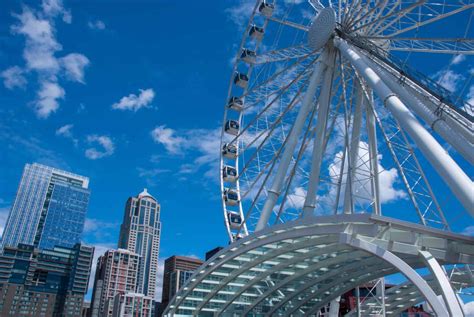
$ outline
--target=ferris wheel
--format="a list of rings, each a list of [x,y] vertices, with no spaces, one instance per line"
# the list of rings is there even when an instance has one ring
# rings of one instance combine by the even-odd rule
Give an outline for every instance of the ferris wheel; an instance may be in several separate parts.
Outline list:
[[[236,59],[225,105],[221,142],[220,174],[222,199],[226,228],[232,241],[268,226],[315,215],[362,213],[387,214],[437,228],[450,230],[454,205],[458,213],[474,216],[474,199],[471,167],[474,162],[473,105],[463,100],[463,92],[454,93],[441,86],[437,80],[421,73],[407,63],[412,55],[426,56],[427,64],[434,55],[474,55],[472,33],[473,1],[416,0],[336,1],[257,1],[244,33]],[[459,32],[434,33],[433,26],[444,23]],[[397,209],[392,202],[399,198],[403,211]]]

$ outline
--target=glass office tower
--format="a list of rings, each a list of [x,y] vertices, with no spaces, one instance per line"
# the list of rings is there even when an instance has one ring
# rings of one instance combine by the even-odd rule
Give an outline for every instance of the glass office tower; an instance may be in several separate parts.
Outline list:
[[[155,294],[156,280],[157,274],[161,224],[159,220],[160,212],[160,206],[155,198],[148,193],[145,188],[144,191],[135,197],[130,197],[127,201],[125,209],[124,218],[120,232],[118,247],[131,251],[140,255],[140,260],[137,281],[137,293],[142,293],[154,299]]]
[[[89,179],[85,177],[43,165],[35,163],[25,165],[22,177],[14,202],[7,220],[1,242],[1,250],[6,246],[16,247],[20,243],[32,245],[41,249],[51,249],[57,246],[72,247],[79,242],[82,234],[89,200],[90,192],[88,188]]]

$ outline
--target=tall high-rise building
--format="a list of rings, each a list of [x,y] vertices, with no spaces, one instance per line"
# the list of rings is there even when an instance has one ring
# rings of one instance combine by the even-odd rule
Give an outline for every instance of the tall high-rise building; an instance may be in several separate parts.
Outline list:
[[[73,248],[55,247],[50,250],[40,250],[30,245],[20,244],[16,247],[5,247],[0,257],[0,316],[62,316],[81,317],[84,297],[88,289],[88,284],[94,249],[93,247],[77,244]]]
[[[32,245],[41,249],[51,249],[56,246],[72,247],[81,240],[90,194],[88,187],[89,178],[35,163],[26,165],[12,207],[7,220],[1,242],[2,249],[6,246],[16,247],[20,243]]]
[[[113,310],[114,299],[116,295],[123,295],[129,292],[134,293],[136,289],[137,276],[139,265],[139,255],[124,249],[109,250],[102,256],[98,258],[95,276],[90,313],[90,317],[112,316]]]
[[[140,266],[138,271],[137,286],[136,292],[154,298],[155,294],[156,281],[157,275],[161,225],[160,220],[160,206],[156,199],[148,193],[146,187],[140,194],[135,197],[130,197],[126,203],[123,222],[121,226],[118,247],[127,249],[140,255]]]
[[[161,308],[164,310],[170,301],[177,292],[192,275],[197,268],[203,264],[203,261],[195,258],[186,257],[182,256],[172,256],[165,260],[164,269],[163,283],[162,300]]]

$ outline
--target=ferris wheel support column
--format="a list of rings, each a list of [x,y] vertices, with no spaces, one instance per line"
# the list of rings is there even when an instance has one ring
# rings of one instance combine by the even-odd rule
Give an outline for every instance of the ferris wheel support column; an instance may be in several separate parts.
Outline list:
[[[357,162],[358,155],[359,151],[360,133],[362,117],[363,108],[365,107],[364,102],[362,91],[360,85],[357,85],[357,95],[356,104],[354,112],[353,127],[352,129],[351,140],[349,147],[350,154],[349,155],[349,170],[347,174],[347,177],[344,200],[344,213],[349,214],[354,212],[353,208],[354,206],[353,197],[355,173]]]
[[[365,106],[366,114],[366,125],[368,137],[369,152],[370,162],[370,167],[372,176],[371,179],[371,185],[372,193],[374,200],[374,213],[377,215],[381,215],[380,191],[379,184],[378,154],[377,142],[376,129],[376,120],[373,112],[374,106],[373,93],[374,92],[370,91],[370,100],[365,100],[369,105]]]
[[[327,120],[330,100],[332,78],[333,76],[333,68],[335,57],[335,53],[332,53],[328,59],[329,63],[324,76],[324,81],[322,85],[319,101],[318,115],[316,123],[316,131],[313,148],[312,157],[311,168],[306,196],[303,208],[303,217],[307,217],[312,215],[315,208],[317,190],[319,185],[321,164],[325,137],[326,133]]]
[[[394,92],[418,115],[427,123],[432,127],[432,129],[451,145],[466,159],[472,164],[474,164],[474,150],[471,143],[462,135],[456,134],[446,121],[442,119],[434,113],[417,98],[408,92],[404,85],[396,82],[396,78],[385,71],[379,66],[369,59],[368,60],[368,64],[380,77],[389,88]]]
[[[270,216],[280,194],[284,179],[286,174],[297,143],[305,122],[307,118],[312,106],[314,106],[313,98],[321,81],[324,72],[326,68],[328,54],[325,50],[321,55],[321,60],[315,64],[312,74],[309,81],[308,87],[303,100],[296,119],[288,137],[287,142],[271,187],[268,191],[268,196],[266,200],[259,219],[255,229],[256,232],[266,227]]]
[[[427,130],[423,126],[410,111],[382,80],[373,69],[368,66],[369,63],[365,57],[358,53],[357,49],[353,48],[343,40],[336,38],[334,41],[336,46],[341,52],[352,64],[379,96],[401,126],[410,136],[424,155],[464,207],[474,217],[474,195],[472,195],[473,183],[470,179],[447,152]]]

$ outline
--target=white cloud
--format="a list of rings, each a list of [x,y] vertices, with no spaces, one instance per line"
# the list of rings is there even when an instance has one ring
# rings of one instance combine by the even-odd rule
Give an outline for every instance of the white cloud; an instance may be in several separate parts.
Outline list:
[[[355,176],[353,192],[357,195],[362,204],[366,201],[372,200],[371,187],[370,183],[367,179],[367,175],[370,175],[369,165],[364,163],[369,156],[367,143],[361,141],[360,145],[357,163],[356,162],[357,170]],[[402,190],[396,189],[395,186],[398,180],[398,171],[394,168],[386,169],[381,165],[382,155],[379,154],[378,159],[379,181],[380,203],[387,203],[398,199],[402,199],[406,197],[406,193]],[[329,166],[329,172],[331,179],[338,180],[341,168],[343,152],[341,151],[335,155],[334,161]],[[344,165],[344,173],[347,174],[347,161]],[[341,189],[341,193],[345,193],[345,185],[343,184]],[[329,193],[329,196],[335,196],[335,187],[334,191]]]
[[[129,95],[121,98],[119,102],[112,105],[113,109],[138,111],[141,108],[149,106],[155,97],[155,93],[153,89],[149,88],[150,89],[139,89],[139,93],[138,96],[134,94]]]
[[[171,171],[167,169],[155,168],[145,169],[147,168],[138,167],[137,169],[139,177],[144,178],[148,186],[156,186],[157,183],[156,180],[159,175],[170,172]]]
[[[77,146],[79,141],[75,138],[73,133],[72,130],[74,126],[73,124],[67,124],[63,126],[62,126],[56,130],[55,134],[58,136],[60,136],[69,139],[73,142],[75,146]]]
[[[464,78],[464,76],[453,71],[448,69],[448,70],[439,71],[433,76],[437,83],[445,88],[451,92],[455,92],[457,90],[458,86],[460,83]]]
[[[69,10],[66,10],[63,5],[62,0],[43,0],[41,5],[43,10],[43,13],[48,17],[54,18],[55,17],[59,15],[62,15],[62,20],[66,23],[70,24],[72,21],[72,16]]]
[[[107,228],[113,228],[117,226],[117,224],[115,223],[109,223],[101,221],[97,219],[92,218],[88,218],[85,220],[84,227],[84,232],[85,234],[90,233],[102,228],[104,229]]]
[[[66,23],[70,23],[72,18],[70,12],[64,8],[61,0],[43,0],[41,6],[41,10],[34,10],[27,6],[23,6],[23,10],[21,14],[14,14],[18,21],[11,28],[12,33],[25,36],[25,45],[23,51],[23,57],[25,61],[25,67],[10,68],[10,72],[1,74],[5,81],[4,84],[14,87],[16,86],[20,87],[26,85],[26,79],[24,75],[34,71],[38,76],[39,91],[37,93],[37,97],[34,108],[39,118],[47,118],[50,114],[55,112],[59,107],[59,100],[64,98],[65,92],[59,83],[58,76],[63,73],[68,79],[79,82],[84,83],[84,68],[89,64],[89,60],[83,55],[77,53],[73,53],[61,58],[54,55],[62,50],[62,46],[56,39],[56,32],[54,19],[61,15],[63,19]]]
[[[307,191],[304,188],[300,187],[296,187],[293,192],[293,193],[287,195],[287,200],[286,207],[295,209],[300,210],[303,208],[306,195]]]
[[[62,49],[62,47],[57,41],[54,34],[54,28],[49,20],[37,17],[33,11],[27,7],[25,7],[21,15],[14,15],[21,22],[17,25],[12,26],[13,33],[18,34],[23,34],[26,38],[26,42],[23,54],[28,68],[30,69],[44,72],[55,73],[59,70],[59,64],[57,60],[54,56],[54,53]]]
[[[399,199],[406,197],[406,193],[402,190],[395,189],[394,185],[395,185],[398,179],[398,173],[396,169],[392,168],[388,170],[384,169],[380,163],[380,158],[378,164],[379,171],[382,171],[379,176],[380,198],[381,203],[384,203]]]
[[[204,176],[218,181],[219,168],[220,146],[220,127],[215,129],[194,129],[178,132],[163,125],[157,127],[151,131],[151,135],[155,142],[163,145],[169,154],[183,154],[187,152],[194,151],[195,159],[190,163],[182,164],[179,172],[182,174],[189,174],[194,173],[203,166],[206,166],[207,170],[204,174]]]
[[[255,0],[240,0],[235,3],[235,5],[226,9],[225,12],[229,15],[229,19],[237,25],[239,29],[243,29],[247,24],[250,16],[255,6]]]
[[[66,24],[71,24],[72,22],[72,15],[70,11],[69,10],[65,10],[63,13],[63,17],[62,18],[63,22],[68,23]]]
[[[45,14],[50,16],[54,16],[62,12],[63,10],[63,5],[61,0],[43,0],[42,3],[42,7]]]
[[[451,61],[451,65],[456,65],[462,63],[466,59],[465,55],[463,55],[459,54],[459,55],[454,56]]]
[[[73,136],[72,133],[73,124],[67,124],[61,127],[56,130],[56,135],[65,137],[69,138]]]
[[[206,166],[206,171],[204,174],[205,177],[218,181],[219,173],[220,143],[221,129],[220,127],[215,129],[196,129],[187,131],[186,135],[187,143],[187,147],[198,152],[196,158],[193,162],[195,170],[196,170],[202,166]]]
[[[115,239],[116,237],[115,233],[117,228],[119,228],[120,224],[116,222],[109,222],[93,218],[86,218],[84,225],[84,234],[89,238],[93,237],[97,241],[108,241],[111,239]]]
[[[167,129],[165,125],[158,126],[151,131],[151,135],[154,141],[163,145],[168,152],[172,154],[176,154],[182,152],[182,148],[185,144],[185,139],[176,135],[176,132],[172,129],[168,128]]]
[[[27,81],[24,75],[24,71],[20,67],[16,66],[13,66],[3,71],[0,75],[4,80],[4,84],[6,88],[11,89],[17,87],[21,88],[25,88]]]
[[[67,77],[71,80],[77,82],[84,83],[84,73],[85,67],[89,65],[89,59],[85,56],[81,54],[76,53],[72,53],[60,59],[60,62],[64,69]]]
[[[95,147],[88,148],[85,152],[85,156],[89,159],[94,160],[109,156],[113,154],[115,150],[115,146],[111,138],[107,136],[103,135],[102,136],[96,135],[91,135],[87,136],[87,143],[98,143],[103,149],[98,149]]]
[[[90,29],[97,30],[103,30],[107,27],[106,26],[104,22],[100,20],[95,20],[97,21],[89,21],[87,24],[87,25]]]
[[[58,99],[63,99],[65,95],[64,89],[55,82],[45,81],[41,83],[41,87],[37,94],[38,98],[35,107],[36,112],[39,118],[47,118],[51,113],[55,112],[59,108],[59,104]]]

